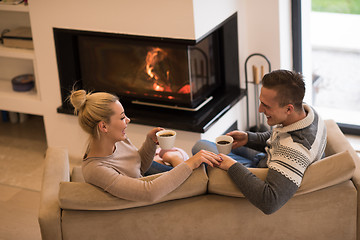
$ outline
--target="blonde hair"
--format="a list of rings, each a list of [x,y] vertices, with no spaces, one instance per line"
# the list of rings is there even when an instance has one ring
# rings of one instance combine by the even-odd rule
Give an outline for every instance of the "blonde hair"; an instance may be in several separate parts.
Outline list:
[[[90,137],[95,138],[99,138],[98,122],[102,121],[108,123],[110,122],[110,118],[114,113],[112,109],[110,104],[115,102],[119,100],[117,96],[104,92],[88,93],[84,90],[73,90],[69,98],[71,103],[75,109],[75,115],[78,115],[79,124],[84,131],[90,134]]]

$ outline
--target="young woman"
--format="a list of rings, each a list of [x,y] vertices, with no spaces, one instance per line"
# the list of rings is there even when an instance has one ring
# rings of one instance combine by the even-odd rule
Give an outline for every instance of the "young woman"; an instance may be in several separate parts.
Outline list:
[[[144,181],[140,179],[149,168],[153,161],[156,152],[157,144],[156,132],[163,129],[158,127],[151,130],[147,135],[145,141],[140,149],[137,149],[126,136],[126,129],[130,120],[126,115],[123,107],[116,96],[105,92],[89,93],[87,94],[85,90],[79,90],[71,92],[70,100],[78,117],[79,123],[83,130],[90,135],[88,147],[83,160],[82,169],[85,181],[101,188],[113,195],[121,198],[136,201],[155,201],[168,194],[182,184],[191,174],[194,169],[205,163],[211,166],[219,165],[220,158],[215,154],[205,150],[201,151],[189,159],[184,159],[184,154],[180,151],[160,151],[161,161],[169,163],[175,167],[169,171],[165,172],[160,176],[150,181]]]

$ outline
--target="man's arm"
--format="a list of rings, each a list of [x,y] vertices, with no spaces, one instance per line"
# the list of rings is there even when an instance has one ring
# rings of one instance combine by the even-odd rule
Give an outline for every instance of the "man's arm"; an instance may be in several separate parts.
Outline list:
[[[273,213],[282,207],[294,194],[297,190],[298,186],[280,173],[274,170],[270,169],[269,170],[267,177],[264,181],[258,178],[253,174],[245,167],[241,164],[236,162],[228,169],[228,173],[233,181],[249,201],[258,208],[266,214],[270,214]]]
[[[247,131],[248,139],[247,144],[246,142],[245,146],[258,151],[261,152],[265,152],[266,141],[270,138],[271,134],[271,131],[261,132],[255,132],[257,133]]]

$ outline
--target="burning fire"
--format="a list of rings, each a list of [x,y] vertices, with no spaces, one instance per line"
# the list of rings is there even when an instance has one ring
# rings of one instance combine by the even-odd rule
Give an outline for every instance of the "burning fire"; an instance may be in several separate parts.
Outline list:
[[[164,91],[164,88],[159,85],[155,82],[153,84],[153,89],[156,91]]]
[[[154,71],[155,65],[164,60],[167,56],[167,54],[163,49],[159,48],[154,48],[150,51],[148,51],[146,58],[146,72],[149,76],[151,80],[154,80],[153,87],[154,91],[165,91],[165,87],[164,87],[159,84],[160,76]],[[169,82],[169,70],[167,70],[166,73],[167,78],[166,81]]]
[[[158,47],[151,48],[151,50],[147,52],[145,69],[146,74],[149,76],[148,80],[153,81],[152,88],[153,90],[161,92],[174,92],[171,88],[171,80],[170,72],[170,68],[168,64],[168,53],[164,50]],[[187,84],[181,88],[178,93],[186,94],[190,93],[190,86],[191,85]],[[173,98],[172,96],[168,96],[169,100]]]

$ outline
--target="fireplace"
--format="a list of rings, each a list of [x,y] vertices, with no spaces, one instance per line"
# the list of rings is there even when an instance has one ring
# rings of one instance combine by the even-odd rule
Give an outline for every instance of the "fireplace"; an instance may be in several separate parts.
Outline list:
[[[146,120],[146,110],[157,115],[164,123],[164,127],[169,124],[164,115],[176,115],[178,119],[182,119],[190,125],[185,130],[205,131],[205,126],[214,119],[207,119],[217,116],[230,105],[238,101],[243,93],[240,87],[239,72],[237,25],[237,15],[236,13],[200,39],[196,40],[165,38],[85,31],[67,29],[53,28],[61,89],[62,105],[58,108],[58,112],[72,114],[73,110],[67,99],[72,88],[85,89],[89,91],[105,91],[118,95],[128,114],[135,122],[152,124],[153,120]]]

